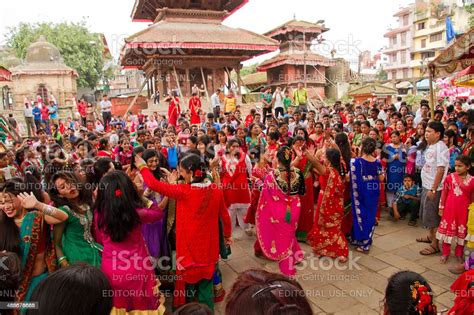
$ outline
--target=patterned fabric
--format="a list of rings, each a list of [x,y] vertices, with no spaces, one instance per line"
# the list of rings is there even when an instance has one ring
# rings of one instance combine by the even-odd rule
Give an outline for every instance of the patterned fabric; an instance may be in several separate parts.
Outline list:
[[[450,243],[455,242],[459,245],[464,245],[465,239],[467,235],[467,230],[468,210],[471,199],[471,194],[474,189],[474,179],[468,174],[464,180],[456,173],[452,173],[446,177],[443,187],[440,203],[440,208],[444,207],[444,211],[436,235],[437,239],[445,243]]]
[[[354,220],[352,228],[351,240],[354,245],[359,246],[365,250],[369,250],[372,243],[372,238],[375,227],[375,221],[380,192],[380,188],[379,175],[381,171],[381,165],[379,161],[369,162],[362,158],[351,159],[352,206],[352,211]]]
[[[334,258],[341,257],[348,257],[348,252],[347,241],[342,231],[341,227],[344,215],[344,191],[345,185],[338,171],[333,168],[329,168],[323,177],[325,181],[321,181],[321,193],[318,202],[317,211],[319,214],[319,222],[315,222],[313,227],[308,236],[308,242],[313,248],[314,253],[319,256],[325,256]]]
[[[31,211],[26,214],[20,227],[20,240],[21,262],[23,267],[22,278],[17,294],[17,301],[27,301],[35,287],[45,275],[34,277],[32,275],[37,256],[41,248],[45,249],[45,262],[50,273],[55,271],[57,269],[56,260],[56,256],[53,244],[50,237],[46,237],[45,231],[49,231],[48,228],[45,228],[44,217],[42,213],[35,211]],[[47,242],[47,244],[41,244],[41,242]]]
[[[404,199],[403,196],[407,195],[411,196],[418,197],[421,195],[421,190],[417,185],[413,185],[413,186],[407,189],[405,186],[400,187],[396,193],[395,196],[394,203],[403,202],[401,203],[409,204],[411,200],[412,199]]]

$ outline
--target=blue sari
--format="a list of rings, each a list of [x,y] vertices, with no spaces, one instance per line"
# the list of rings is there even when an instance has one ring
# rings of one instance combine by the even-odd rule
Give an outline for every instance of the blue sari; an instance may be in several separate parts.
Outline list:
[[[379,161],[369,162],[362,158],[351,159],[351,190],[353,222],[351,237],[351,243],[361,248],[367,252],[372,244],[372,236],[375,228],[376,216],[380,192],[380,186],[379,175],[381,172],[381,165]]]
[[[403,178],[405,174],[406,158],[406,154],[403,150],[402,147],[396,148],[390,144],[386,146],[388,158],[387,169],[387,185],[386,192],[397,192],[399,188],[403,187]],[[398,159],[393,158],[398,153]]]

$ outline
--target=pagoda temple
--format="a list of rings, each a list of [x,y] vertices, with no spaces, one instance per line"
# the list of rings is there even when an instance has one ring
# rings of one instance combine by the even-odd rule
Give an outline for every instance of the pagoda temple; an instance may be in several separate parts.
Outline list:
[[[278,42],[270,38],[246,30],[233,28],[223,25],[222,21],[248,2],[244,0],[136,0],[132,13],[132,20],[137,21],[154,21],[152,25],[126,39],[121,55],[121,65],[125,68],[138,68],[144,71],[150,96],[158,89],[162,95],[172,90],[179,90],[183,96],[188,97],[191,93],[191,89],[195,84],[209,95],[216,89],[231,85],[230,73],[234,69],[238,74],[237,85],[237,93],[240,94],[240,76],[241,62],[258,55],[278,50]]]
[[[326,69],[334,64],[331,60],[315,53],[311,50],[311,46],[317,42],[322,42],[321,34],[329,30],[322,22],[314,23],[304,21],[292,20],[264,34],[266,36],[274,39],[280,41],[280,53],[276,56],[261,63],[258,67],[258,71],[267,71],[267,84],[270,86],[279,86],[284,87],[288,86],[295,88],[299,82],[304,83],[311,95],[319,94],[320,97],[325,98],[326,74]]]

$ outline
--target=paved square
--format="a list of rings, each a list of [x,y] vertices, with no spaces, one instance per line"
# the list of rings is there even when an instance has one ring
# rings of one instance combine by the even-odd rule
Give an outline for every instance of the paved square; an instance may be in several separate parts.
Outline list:
[[[439,310],[448,309],[453,305],[454,294],[449,291],[449,287],[457,277],[447,270],[449,266],[455,264],[454,256],[446,265],[439,264],[439,255],[433,256],[422,256],[418,252],[427,245],[415,242],[415,238],[425,235],[426,231],[420,227],[411,227],[407,225],[407,221],[394,222],[388,218],[388,214],[383,214],[378,227],[376,227],[372,249],[367,255],[355,251],[350,247],[353,264],[335,265],[331,259],[318,260],[312,256],[311,246],[305,244],[301,244],[306,256],[304,263],[300,266],[295,279],[302,285],[312,305],[314,314],[381,314],[381,302],[384,296],[384,291],[389,277],[394,273],[401,270],[411,270],[419,273],[427,279],[435,293],[435,302]],[[239,273],[247,269],[258,267],[273,272],[278,272],[278,265],[274,262],[254,257],[253,246],[255,238],[246,235],[239,230],[232,248],[233,253],[229,260],[220,262],[226,292],[229,292],[232,285]],[[218,303],[216,307],[216,314],[224,314],[224,303]]]

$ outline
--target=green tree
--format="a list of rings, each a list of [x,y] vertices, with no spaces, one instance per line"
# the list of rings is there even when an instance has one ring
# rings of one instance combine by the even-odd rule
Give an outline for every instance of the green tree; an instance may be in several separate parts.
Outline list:
[[[252,74],[257,72],[257,64],[253,64],[253,65],[243,67],[240,72],[241,77],[243,77],[249,74]]]
[[[470,13],[469,19],[468,23],[470,28],[474,28],[474,4],[469,4],[471,5],[466,5],[465,8],[468,13]]]
[[[384,81],[388,79],[388,75],[387,71],[386,71],[382,68],[380,68],[378,72],[376,74],[376,79],[382,81]]]
[[[89,31],[86,25],[86,20],[76,23],[67,23],[65,22],[57,24],[49,23],[21,23],[17,26],[9,29],[5,37],[7,44],[15,53],[17,57],[24,59],[29,45],[38,39],[40,35],[44,35],[48,41],[58,48],[66,64],[77,71],[79,75],[77,83],[79,87],[88,87],[94,89],[100,80],[106,78],[103,68],[105,60],[104,55],[104,46],[100,36]]]

